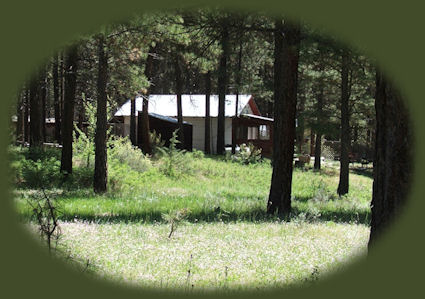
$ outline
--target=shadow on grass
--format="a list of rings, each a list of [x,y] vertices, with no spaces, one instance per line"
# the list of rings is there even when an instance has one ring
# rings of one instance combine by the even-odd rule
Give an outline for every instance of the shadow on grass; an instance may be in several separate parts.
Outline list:
[[[366,176],[367,177],[373,179],[373,168],[350,168],[350,171],[358,175]]]
[[[202,211],[196,211],[190,212],[185,220],[191,223],[204,222],[210,223],[217,222],[221,222],[228,223],[240,221],[253,222],[261,222],[290,221],[299,219],[306,222],[328,221],[332,221],[336,223],[352,223],[370,225],[370,211],[322,211],[316,213],[293,206],[290,218],[284,218],[277,215],[271,215],[267,214],[266,209],[256,208],[244,211],[227,211],[217,208],[212,210]],[[88,213],[72,213],[62,212],[59,218],[62,221],[70,222],[75,221],[84,221],[98,223],[168,223],[164,219],[161,211],[141,211],[139,212],[133,212],[117,214],[111,213],[96,214]],[[30,213],[22,213],[18,216],[23,220],[34,220]]]

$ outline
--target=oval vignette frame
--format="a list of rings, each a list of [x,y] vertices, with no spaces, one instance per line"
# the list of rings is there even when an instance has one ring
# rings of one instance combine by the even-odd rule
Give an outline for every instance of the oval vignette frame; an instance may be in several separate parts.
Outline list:
[[[361,260],[336,275],[332,275],[313,287],[275,292],[271,291],[267,296],[296,295],[303,298],[316,297],[336,298],[342,296],[350,298],[357,298],[366,294],[398,298],[408,291],[421,291],[420,278],[423,274],[424,258],[420,255],[425,251],[418,220],[425,203],[420,201],[420,194],[424,194],[424,187],[417,184],[423,176],[424,159],[418,154],[424,151],[424,136],[419,129],[425,122],[421,114],[424,107],[421,101],[424,60],[420,55],[425,52],[425,42],[417,40],[425,23],[420,13],[421,8],[413,6],[391,5],[382,1],[371,4],[361,0],[351,4],[325,0],[318,4],[313,0],[300,3],[279,3],[267,0],[261,2],[236,0],[231,7],[262,9],[272,12],[279,10],[294,17],[303,17],[312,27],[323,26],[327,32],[366,50],[365,55],[371,58],[377,58],[378,63],[386,74],[393,79],[407,99],[415,135],[415,170],[412,194],[404,212],[396,224],[371,253],[367,260]],[[51,51],[77,35],[111,21],[122,19],[142,10],[175,6],[171,0],[159,0],[153,4],[145,0],[137,2],[121,0],[118,7],[98,1],[88,3],[78,0],[58,6],[53,0],[42,3],[10,4],[2,11],[8,15],[1,18],[2,42],[2,86],[0,90],[3,103],[9,106],[18,85],[33,68]],[[6,297],[22,297],[27,296],[48,298],[52,297],[73,298],[77,296],[110,298],[121,297],[130,298],[143,296],[156,297],[172,297],[166,294],[131,288],[88,278],[65,267],[63,262],[49,260],[47,253],[37,246],[18,226],[10,203],[8,191],[7,160],[2,158],[0,185],[3,195],[0,222],[2,237],[2,255],[1,277],[5,280],[0,291]],[[0,147],[4,156],[8,139],[8,109],[3,109],[1,119],[1,134]],[[193,7],[200,1],[182,0],[180,6]],[[207,1],[214,4],[227,1]],[[249,294],[239,293],[245,297]],[[205,295],[215,297],[219,295]]]

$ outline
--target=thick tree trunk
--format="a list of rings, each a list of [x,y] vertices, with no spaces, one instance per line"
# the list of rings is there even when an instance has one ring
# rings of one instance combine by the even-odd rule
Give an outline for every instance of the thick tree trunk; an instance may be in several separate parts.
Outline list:
[[[41,104],[42,116],[41,120],[42,132],[42,136],[43,142],[47,142],[46,129],[46,112],[47,106],[46,108],[47,96],[47,82],[45,69],[43,67],[43,70],[41,74],[40,83],[40,92]]]
[[[62,125],[62,144],[61,171],[68,173],[72,173],[72,150],[73,134],[74,108],[76,89],[78,54],[78,45],[73,45],[67,50],[64,73],[64,103]]]
[[[349,189],[349,157],[350,139],[349,116],[349,92],[348,81],[349,55],[347,50],[343,50],[342,60],[341,79],[341,135],[340,158],[340,174],[339,183],[338,187],[337,192],[340,196],[348,193]]]
[[[209,70],[205,76],[205,91],[206,97],[205,126],[205,144],[204,146],[206,155],[207,154],[211,154],[211,140],[210,136],[211,132],[210,113],[210,105],[211,85],[211,74]]]
[[[16,130],[16,142],[24,141],[23,138],[23,132],[24,104],[25,99],[24,98],[24,91],[20,90],[17,95],[17,100],[16,113],[17,117]]]
[[[30,145],[30,149],[33,149],[41,147],[43,143],[42,134],[42,102],[40,94],[40,73],[37,73],[31,81],[30,84],[30,137],[29,141]],[[36,158],[34,155],[32,158]]]
[[[24,110],[23,129],[23,135],[24,133],[23,140],[25,142],[29,142],[29,120],[28,122],[29,116],[30,97],[30,92],[28,87],[26,88],[25,97]]]
[[[58,59],[58,55],[56,55],[53,59],[52,69],[53,85],[54,110],[55,124],[55,138],[56,142],[61,143],[61,112],[60,91],[59,80]]]
[[[321,168],[321,149],[322,135],[319,131],[316,135],[315,142],[315,152],[314,169],[316,170],[320,170]]]
[[[368,247],[371,248],[376,241],[387,229],[401,212],[410,190],[410,184],[412,180],[413,164],[413,155],[412,151],[413,147],[413,137],[410,126],[410,122],[407,110],[404,105],[402,97],[390,82],[389,82],[378,72],[376,78],[376,95],[375,99],[376,119],[376,133],[374,167],[374,181],[373,185],[371,231]]]
[[[136,101],[135,97],[132,97],[130,100],[131,106],[130,125],[130,140],[133,146],[136,146],[137,144],[136,125]]]
[[[323,120],[323,105],[324,87],[324,83],[323,78],[320,78],[318,95],[317,96],[317,111],[316,109],[317,117],[316,139],[315,142],[315,154],[314,169],[316,170],[320,170],[321,168],[321,144],[322,140]]]
[[[145,71],[145,75],[149,82],[149,86],[147,92],[143,96],[143,101],[141,131],[141,147],[142,151],[146,154],[151,154],[152,150],[150,137],[149,118],[148,110],[149,106],[149,100],[148,102],[150,92],[152,88],[153,67],[153,63],[154,55],[155,48],[151,47],[150,46],[148,56],[146,62]]]
[[[235,117],[238,117],[239,107],[239,95],[241,80],[241,76],[242,56],[242,39],[240,39],[239,49],[238,58],[238,65],[236,77],[236,94],[235,113]],[[234,136],[235,130],[232,130],[232,154],[235,154],[236,150],[236,136]]]
[[[222,26],[223,26],[221,34],[221,43],[222,53],[220,59],[218,74],[218,87],[219,105],[218,109],[217,130],[217,154],[221,155],[225,154],[225,98],[227,91],[228,81],[227,66],[227,62],[229,55],[229,35],[226,21]]]
[[[297,97],[298,65],[300,34],[300,30],[298,25],[287,22],[283,25],[281,20],[276,20],[275,25],[275,46],[274,55],[275,59],[274,66],[274,106],[275,110],[274,117],[273,154],[273,171],[270,192],[268,201],[267,212],[272,214],[276,212],[285,216],[289,215],[291,211],[291,194],[295,132],[295,124]]]
[[[108,60],[107,54],[105,51],[105,37],[101,33],[98,38],[98,67],[97,90],[97,115],[96,120],[95,143],[95,163],[93,187],[95,193],[104,193],[107,189],[107,149],[106,145],[107,133],[107,95],[106,90],[108,74]]]
[[[182,104],[182,100],[183,84],[182,77],[181,68],[178,55],[175,55],[174,59],[175,77],[176,92],[177,100],[177,117],[179,130],[178,131],[178,140],[181,142],[178,144],[178,148],[182,149],[185,147],[184,140],[184,130],[183,121]]]

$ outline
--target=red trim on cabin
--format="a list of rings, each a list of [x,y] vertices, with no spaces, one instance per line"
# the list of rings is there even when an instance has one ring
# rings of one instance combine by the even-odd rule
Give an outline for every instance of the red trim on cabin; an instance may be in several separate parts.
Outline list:
[[[256,115],[261,116],[261,114],[257,105],[254,100],[252,96],[251,96],[248,102],[248,104],[251,110],[252,110],[252,114]]]

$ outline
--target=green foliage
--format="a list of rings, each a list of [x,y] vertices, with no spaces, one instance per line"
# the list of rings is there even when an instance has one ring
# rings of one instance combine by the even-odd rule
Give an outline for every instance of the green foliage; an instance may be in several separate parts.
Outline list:
[[[144,155],[141,150],[131,144],[131,141],[126,137],[116,137],[110,139],[109,143],[108,158],[111,163],[115,163],[124,164],[128,165],[131,169],[141,173],[148,170],[153,166],[148,156]]]
[[[242,145],[241,143],[239,152],[232,156],[232,161],[237,162],[243,164],[256,164],[262,161],[261,150],[261,148],[255,148],[255,146],[251,143],[247,144],[249,145],[243,144]]]
[[[60,162],[54,157],[42,160],[38,159],[37,161],[29,160],[21,160],[22,176],[22,180],[27,187],[38,188],[48,188],[58,184],[63,176],[60,173]]]
[[[150,138],[152,150],[154,154],[154,155],[159,153],[158,147],[159,148],[165,147],[164,146],[166,141],[162,140],[161,134],[156,132],[154,129],[151,133],[150,131]]]
[[[157,149],[160,154],[160,163],[161,161],[160,169],[164,174],[171,177],[175,177],[182,174],[186,173],[190,170],[189,166],[189,162],[188,160],[189,156],[185,154],[186,150],[179,150],[176,145],[181,142],[178,139],[178,129],[173,132],[172,138],[170,138],[170,143],[169,147],[158,147]]]

